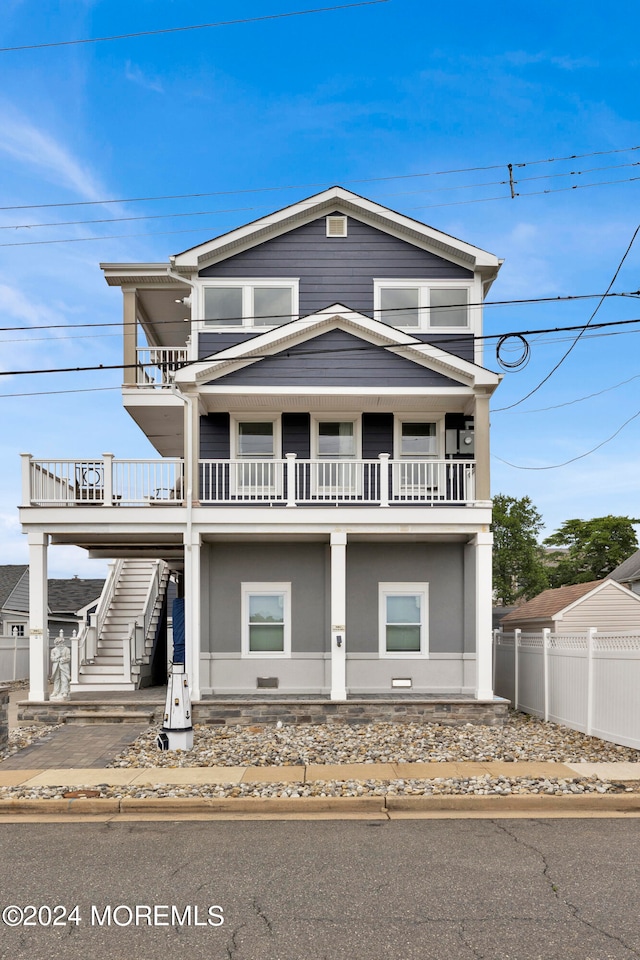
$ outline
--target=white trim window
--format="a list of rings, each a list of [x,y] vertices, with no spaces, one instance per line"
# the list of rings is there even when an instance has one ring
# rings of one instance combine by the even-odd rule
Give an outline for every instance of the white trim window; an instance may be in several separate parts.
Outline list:
[[[291,657],[291,582],[246,582],[241,584],[242,625],[241,630],[241,651],[243,657],[278,658]]]
[[[262,328],[280,326],[298,317],[298,280],[286,279],[233,280],[210,280],[202,282],[202,328],[235,329],[239,327]]]
[[[361,459],[361,424],[360,417],[338,415],[313,415],[311,419],[311,457],[315,462],[312,489],[314,494],[325,496],[357,495],[361,487],[361,482],[359,466],[355,461]]]
[[[460,284],[452,281],[396,280],[374,280],[374,302],[375,318],[388,325],[409,331],[429,330],[434,331],[469,331],[471,327],[470,317],[471,283]]]
[[[427,658],[428,652],[428,583],[394,582],[379,582],[379,655],[385,658]]]
[[[437,495],[440,486],[444,481],[441,464],[437,462],[444,460],[444,416],[420,417],[409,415],[394,417],[394,438],[393,489],[402,498],[420,499]]]
[[[231,415],[231,459],[245,462],[232,464],[231,488],[232,494],[258,498],[276,493],[281,485],[282,472],[275,461],[279,458],[281,442],[280,417],[259,415],[252,416]]]

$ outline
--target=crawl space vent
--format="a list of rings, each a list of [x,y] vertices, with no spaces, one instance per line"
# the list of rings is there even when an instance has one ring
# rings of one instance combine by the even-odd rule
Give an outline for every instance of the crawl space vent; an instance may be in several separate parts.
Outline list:
[[[279,678],[275,677],[257,677],[257,688],[279,688]]]

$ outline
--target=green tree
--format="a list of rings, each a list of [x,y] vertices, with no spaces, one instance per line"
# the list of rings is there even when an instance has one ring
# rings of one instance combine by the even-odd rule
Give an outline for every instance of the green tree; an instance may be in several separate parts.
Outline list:
[[[493,518],[492,527],[494,536],[493,569],[494,592],[497,600],[507,606],[520,598],[530,599],[548,586],[546,570],[543,561],[543,551],[537,539],[544,525],[541,515],[528,497],[517,498],[499,494],[493,497]]]
[[[545,539],[545,545],[565,548],[548,555],[552,565],[549,571],[550,582],[553,587],[602,579],[638,549],[638,539],[633,525],[640,521],[627,517],[610,515],[589,520],[572,519],[567,521],[554,533]]]

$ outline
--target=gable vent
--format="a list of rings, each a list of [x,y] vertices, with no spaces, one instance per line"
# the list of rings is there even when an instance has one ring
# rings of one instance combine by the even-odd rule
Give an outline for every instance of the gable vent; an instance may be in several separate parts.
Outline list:
[[[326,237],[347,237],[347,216],[326,216]]]

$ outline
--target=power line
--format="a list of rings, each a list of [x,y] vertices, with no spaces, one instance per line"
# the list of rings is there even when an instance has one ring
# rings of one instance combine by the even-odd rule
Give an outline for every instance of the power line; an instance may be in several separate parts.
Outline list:
[[[551,377],[559,368],[568,357],[592,322],[597,313],[604,302],[614,283],[631,249],[640,230],[640,225],[638,225],[635,230],[631,239],[622,257],[606,290],[596,306],[588,320],[565,353],[546,376],[531,390],[523,397],[517,401],[503,408],[497,408],[495,412],[499,412],[511,409],[523,402],[539,390]]]
[[[162,361],[146,364],[140,362],[131,364],[102,364],[80,367],[57,368],[5,371],[0,371],[0,376],[11,376],[116,370],[137,369],[146,365],[162,368],[184,369],[206,360],[215,363],[223,363],[235,358],[220,358],[214,355],[207,358],[201,358],[179,362],[173,361]],[[381,350],[391,351],[424,345],[433,346],[436,350],[449,338],[442,338],[432,345],[427,342],[408,342],[397,344],[387,344],[379,345],[373,344],[351,347],[326,348],[321,350],[297,350],[297,355],[321,355],[371,352]],[[289,359],[289,348],[285,348],[278,354],[248,353],[236,359],[247,360],[256,359],[285,360]],[[635,323],[640,323],[640,317],[624,321],[613,321],[594,326],[593,329]],[[528,331],[524,334],[547,332],[556,332],[564,328],[554,328],[544,331]],[[459,336],[448,339],[460,340]],[[491,335],[491,338],[505,335]],[[446,350],[441,354],[446,356]],[[489,339],[484,337],[475,339]],[[575,327],[565,329],[577,329]]]
[[[563,462],[558,464],[534,467],[515,464],[494,455],[495,459],[515,469],[537,471],[557,469],[578,461],[589,456],[613,440],[616,436],[620,434],[625,427],[634,420],[640,417],[640,409],[635,414],[630,417],[612,434],[607,438],[586,452]]]
[[[227,196],[266,192],[278,192],[288,190],[324,187],[331,185],[331,181],[324,181],[219,191],[172,195],[165,195],[84,201],[71,201],[59,203],[47,203],[20,205],[0,206],[0,212],[16,210],[63,208],[79,206],[88,206],[184,199],[198,199],[217,196]],[[360,184],[414,179],[463,173],[480,172],[504,168],[509,165],[505,162],[497,164],[423,172],[409,174],[378,177],[344,179],[341,183]],[[598,156],[605,156],[636,151],[640,150],[640,145],[635,145],[628,148],[618,148],[609,150],[517,162],[511,165],[515,168],[561,162]]]
[[[437,309],[441,310],[456,309],[460,307],[496,307],[545,303],[560,303],[605,297],[633,297],[640,296],[640,290],[628,292],[615,292],[580,295],[570,295],[547,297],[513,299],[498,301],[479,301],[446,305]],[[63,329],[74,329],[137,326],[138,321],[107,321],[96,323],[92,322],[0,327],[0,332],[29,331]],[[583,325],[545,328],[513,332],[514,335],[530,336],[543,333],[564,332],[581,329]],[[256,320],[255,316],[228,316],[220,320],[220,326],[234,324],[240,332],[246,332],[247,328],[240,328],[239,321],[246,320]],[[381,308],[374,310],[375,314],[393,314],[406,311],[404,307],[397,308]],[[513,334],[500,334],[473,335],[475,340],[496,339]],[[593,325],[591,329],[597,329],[601,326],[638,322],[634,319],[623,321],[615,321],[599,325]],[[154,320],[151,325],[176,324],[176,320]],[[456,340],[462,335],[473,336],[462,327],[459,333],[452,339]],[[271,314],[274,319],[290,318],[290,314]],[[210,327],[212,333],[218,328]],[[422,307],[421,310],[428,310],[432,308]]]
[[[216,210],[175,212],[163,214],[154,214],[65,221],[20,223],[16,224],[0,224],[0,230],[15,230],[113,223],[193,217],[255,211],[262,207],[250,206],[252,207],[226,208]],[[532,177],[519,178],[515,183],[573,177],[604,170],[617,169],[640,166],[640,160],[625,164],[617,164],[555,174],[548,174]],[[421,190],[407,191],[385,195],[389,196],[403,196],[421,193],[450,192],[488,186],[505,186],[509,184],[509,179],[495,181],[483,181],[471,184],[464,184],[452,186],[427,188]],[[306,205],[301,201],[300,206]],[[314,204],[309,202],[309,207]]]
[[[421,205],[405,208],[411,210],[437,209],[435,208],[508,200],[524,197],[539,196],[577,190],[582,190],[600,186],[617,185],[640,181],[640,176],[618,180],[604,181],[588,184],[577,184],[570,187],[537,191],[516,193],[513,198],[509,195],[480,198],[425,205]],[[117,239],[131,239],[152,236],[156,237],[199,232],[200,230],[219,229],[216,227],[196,227],[184,230],[134,233],[115,235],[104,235],[74,238],[61,238],[45,240],[27,241],[21,241],[10,243],[0,243],[0,247],[16,247],[102,241]],[[269,225],[268,220],[263,225]],[[235,229],[235,227],[230,227],[226,229]]]
[[[508,413],[508,415],[518,415],[531,414],[550,411],[573,405],[577,403],[585,401],[612,391],[621,387],[640,378],[640,373],[603,389],[575,399],[552,405],[546,407]],[[491,413],[505,412],[496,409]]]
[[[113,387],[91,388],[81,388],[60,390],[27,392],[7,394],[0,394],[0,398],[17,398],[37,396],[49,396],[63,394],[71,394],[92,392],[119,391],[122,387],[117,386]]]
[[[255,17],[160,29],[108,36],[24,45],[0,48],[0,53],[103,42],[173,33],[207,29],[225,26],[268,21],[346,9],[389,2],[389,0],[359,0],[361,1],[333,6]]]

